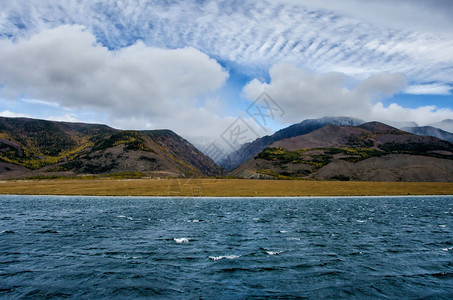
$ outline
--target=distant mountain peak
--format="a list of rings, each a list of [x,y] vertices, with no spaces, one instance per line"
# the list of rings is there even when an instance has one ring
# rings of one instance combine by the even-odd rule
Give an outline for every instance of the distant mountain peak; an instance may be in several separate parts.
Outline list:
[[[374,133],[393,133],[398,134],[402,132],[402,131],[394,127],[388,125],[381,122],[376,121],[372,121],[356,126],[370,131]]]
[[[267,147],[278,140],[294,137],[300,135],[306,134],[330,124],[342,126],[356,126],[365,122],[361,119],[341,116],[342,117],[324,117],[316,119],[307,119],[277,131],[272,135],[264,136],[255,140],[255,141],[242,145],[240,149],[229,154],[227,158],[221,161],[220,165],[227,170],[230,171],[239,166],[239,165],[253,157]]]

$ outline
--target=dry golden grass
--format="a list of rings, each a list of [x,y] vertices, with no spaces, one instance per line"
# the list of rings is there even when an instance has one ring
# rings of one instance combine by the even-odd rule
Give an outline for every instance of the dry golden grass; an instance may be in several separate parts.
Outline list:
[[[8,181],[0,182],[0,194],[58,195],[97,195],[120,196],[231,196],[235,197],[242,196],[349,196],[372,195],[453,195],[453,183],[432,183],[378,182],[352,182],[330,181],[302,181],[268,180],[222,179],[141,179],[125,180],[103,179],[93,179],[89,180],[42,180],[20,181]]]

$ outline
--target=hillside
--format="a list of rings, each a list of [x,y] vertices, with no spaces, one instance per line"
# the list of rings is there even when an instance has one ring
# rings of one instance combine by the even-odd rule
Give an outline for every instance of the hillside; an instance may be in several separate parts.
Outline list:
[[[277,141],[230,173],[233,176],[250,178],[315,179],[389,181],[453,181],[453,144],[435,137],[415,135],[377,122],[371,122],[356,126],[345,126],[329,125],[307,134]]]
[[[227,158],[218,163],[226,170],[231,171],[243,163],[252,158],[267,147],[268,147],[273,143],[277,141],[309,133],[325,126],[333,124],[342,126],[349,125],[355,126],[364,123],[362,120],[348,117],[323,117],[325,118],[313,119],[308,119],[280,130],[271,135],[266,136],[257,139],[250,143],[247,143],[241,146],[241,148],[229,154]]]
[[[209,176],[219,174],[221,170],[212,160],[204,155],[191,144],[170,130],[138,131],[131,131],[117,130],[104,125],[47,121],[24,118],[6,118],[0,117],[0,178],[11,178],[33,176],[70,176],[88,174],[109,174],[121,172],[139,172],[147,176]]]

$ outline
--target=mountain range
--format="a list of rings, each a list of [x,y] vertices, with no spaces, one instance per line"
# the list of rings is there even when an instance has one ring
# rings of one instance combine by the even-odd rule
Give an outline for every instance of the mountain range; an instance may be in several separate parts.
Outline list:
[[[185,139],[170,130],[152,130],[148,131],[118,130],[105,125],[48,121],[24,118],[0,118],[0,178],[41,178],[61,176],[73,177],[82,175],[111,176],[133,173],[139,177],[209,177],[223,175],[242,178],[336,180],[407,181],[453,181],[453,154],[452,133],[430,126],[421,127],[415,126],[399,129],[377,122],[365,122],[359,119],[344,117],[313,119],[305,120],[244,145],[221,162],[222,169]],[[449,124],[447,119],[443,124]]]
[[[315,179],[326,180],[357,180],[380,181],[453,181],[453,144],[435,137],[415,135],[378,122],[370,122],[355,126],[348,126],[328,125],[307,134],[280,140],[275,142],[231,172],[231,176],[247,178]]]

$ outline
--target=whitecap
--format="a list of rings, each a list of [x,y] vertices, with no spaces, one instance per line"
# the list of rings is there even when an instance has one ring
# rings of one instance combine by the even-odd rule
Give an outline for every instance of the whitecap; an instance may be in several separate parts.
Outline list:
[[[445,225],[439,225],[439,227],[444,228],[448,226]]]
[[[241,256],[233,255],[228,255],[226,256],[209,256],[210,259],[215,261],[223,259],[233,259],[238,258]]]
[[[357,220],[358,223],[364,223],[368,221],[365,220]]]
[[[284,230],[280,230],[279,233],[286,233],[288,232]]]
[[[448,251],[453,250],[453,247],[449,247],[451,248],[444,248],[441,250],[445,251]]]
[[[278,255],[282,253],[283,252],[275,252],[271,251],[267,251],[265,252],[269,255]]]
[[[181,243],[188,243],[189,241],[189,239],[187,238],[175,238],[173,239],[176,243],[180,244]]]
[[[120,218],[126,218],[126,216],[122,215],[120,215],[116,217]]]

